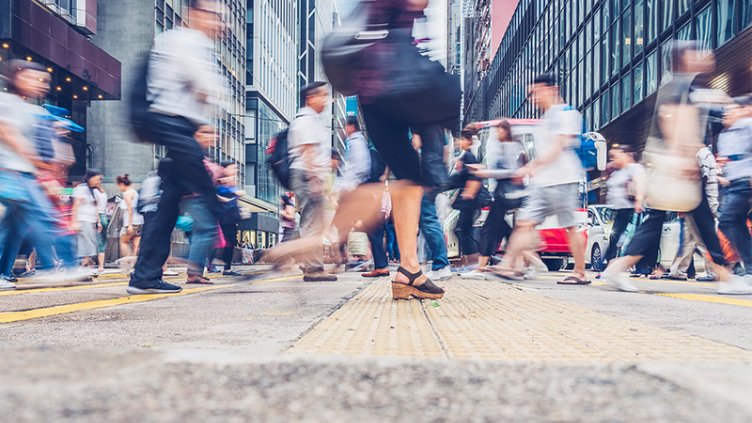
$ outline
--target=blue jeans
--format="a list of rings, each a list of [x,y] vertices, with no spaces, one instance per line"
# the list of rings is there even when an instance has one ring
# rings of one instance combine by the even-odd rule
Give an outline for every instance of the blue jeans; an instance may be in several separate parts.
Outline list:
[[[208,259],[213,253],[214,245],[218,235],[218,224],[215,216],[201,197],[194,197],[184,201],[183,205],[185,210],[193,219],[192,231],[190,241],[190,249],[188,259],[188,275],[203,275],[204,266]]]
[[[386,227],[385,223],[381,223],[370,232],[368,236],[371,246],[372,254],[374,262],[374,269],[383,269],[388,267],[388,262],[384,242],[385,229]]]
[[[430,251],[429,255],[432,259],[432,270],[439,270],[449,265],[443,231],[438,219],[435,202],[432,196],[424,195],[421,206],[420,225],[420,229],[425,237],[427,249]]]
[[[56,227],[56,213],[52,204],[33,175],[7,171],[0,171],[0,201],[6,208],[6,216],[13,216],[12,223],[5,219],[0,226],[0,246],[5,246],[9,236],[13,233],[20,234],[27,234],[27,239],[36,249],[40,271],[54,268],[54,257],[53,246],[58,234]],[[7,250],[9,260],[16,260],[15,256],[11,259],[10,255],[19,253]],[[5,255],[6,251],[0,251],[0,255]],[[11,231],[10,223],[14,225]]]
[[[752,182],[748,179],[732,181],[730,186],[724,189],[722,193],[719,223],[719,228],[731,242],[739,255],[743,263],[748,274],[752,274],[752,239],[747,225],[747,221],[752,200]]]
[[[23,234],[18,233],[16,226],[16,220],[15,216],[11,214],[7,214],[0,226],[0,238],[5,240],[4,244],[0,246],[0,276],[12,276],[14,264],[23,243]]]

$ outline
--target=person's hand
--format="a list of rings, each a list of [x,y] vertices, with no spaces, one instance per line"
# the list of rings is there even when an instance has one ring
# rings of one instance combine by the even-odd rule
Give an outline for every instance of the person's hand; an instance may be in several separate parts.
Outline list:
[[[461,198],[465,200],[470,200],[474,199],[474,196],[466,192],[464,192],[461,194]]]
[[[103,228],[102,224],[100,223],[102,222],[97,222],[97,232],[100,233],[102,232]]]
[[[486,166],[482,164],[468,164],[467,167],[469,169],[472,171],[476,171],[484,169],[486,169]]]
[[[517,179],[521,179],[527,176],[533,175],[532,174],[532,168],[529,164],[520,168],[515,171],[514,176]]]
[[[723,187],[727,187],[730,186],[730,180],[727,179],[727,178],[720,176],[716,177],[718,178],[719,185]]]
[[[127,233],[128,235],[132,235],[134,232],[134,230],[133,225],[129,225],[127,228]]]

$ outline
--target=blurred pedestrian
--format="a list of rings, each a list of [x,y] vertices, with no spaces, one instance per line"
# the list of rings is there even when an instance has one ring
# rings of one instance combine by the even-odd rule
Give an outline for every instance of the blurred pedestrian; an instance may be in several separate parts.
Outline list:
[[[94,263],[93,258],[98,255],[99,247],[99,237],[103,229],[99,217],[99,207],[98,202],[100,198],[99,194],[101,185],[102,175],[98,170],[92,169],[88,169],[82,181],[73,191],[74,202],[73,209],[73,217],[74,227],[77,231],[76,243],[78,256],[82,261],[83,267],[90,267]]]
[[[471,271],[477,264],[479,255],[478,244],[475,232],[474,224],[480,213],[479,195],[484,188],[481,180],[471,172],[476,168],[479,162],[471,149],[474,143],[474,133],[465,129],[461,134],[458,144],[462,153],[456,162],[455,173],[451,178],[457,180],[456,184],[460,187],[452,207],[460,212],[455,230],[458,237],[465,271]]]
[[[644,206],[645,173],[643,166],[635,162],[635,154],[632,148],[627,145],[612,146],[610,153],[611,160],[610,165],[611,170],[607,182],[607,203],[614,211],[614,218],[609,240],[609,245],[603,257],[604,263],[607,263],[618,255],[619,244],[628,226],[632,221],[635,213],[642,213]]]
[[[219,254],[219,258],[223,261],[224,265],[223,275],[237,277],[242,275],[232,269],[235,250],[237,243],[238,222],[233,218],[227,215],[233,213],[226,213],[220,220],[220,228],[225,241],[225,247],[218,250]],[[217,180],[218,190],[218,194],[224,199],[228,201],[236,200],[238,193],[237,186],[237,164],[233,161],[226,161],[221,163],[222,176]]]
[[[582,118],[577,110],[566,104],[561,97],[555,76],[550,74],[543,74],[535,78],[530,88],[530,93],[536,106],[544,112],[535,141],[536,158],[515,173],[515,178],[531,177],[529,194],[525,199],[517,217],[514,231],[510,239],[501,267],[494,271],[501,277],[518,280],[524,277],[516,262],[523,256],[525,251],[537,249],[538,235],[535,227],[540,224],[549,216],[557,216],[558,225],[566,229],[569,247],[575,262],[573,273],[556,283],[570,285],[585,285],[591,282],[586,278],[584,259],[585,247],[583,238],[576,225],[575,212],[578,207],[579,192],[578,187],[584,176],[583,168],[574,148],[578,147],[579,137],[582,132]]]
[[[329,91],[325,82],[314,82],[302,88],[301,96],[304,106],[298,112],[297,116],[290,126],[289,139],[289,148],[292,161],[290,166],[292,190],[295,194],[301,212],[300,223],[300,235],[304,238],[322,239],[327,228],[324,215],[326,199],[325,186],[329,176],[331,165],[331,141],[330,134],[320,115],[329,103]],[[304,280],[311,282],[336,281],[337,277],[324,271],[323,252],[323,242],[320,248],[302,258],[304,269]]]
[[[53,205],[35,176],[39,169],[50,169],[37,152],[33,140],[36,135],[39,116],[44,116],[49,114],[45,109],[33,103],[44,97],[50,89],[50,76],[44,67],[36,63],[23,61],[9,61],[5,66],[4,75],[7,81],[8,93],[0,93],[0,198],[0,202],[6,209],[5,216],[14,216],[12,223],[6,219],[0,224],[0,246],[4,245],[10,233],[9,224],[13,224],[18,234],[27,234],[27,240],[35,247],[38,257],[38,271],[33,277],[37,282],[85,280],[88,276],[84,273],[66,265],[66,272],[60,273],[54,272],[55,258],[53,247],[59,235],[57,224],[57,215]],[[6,289],[15,287],[15,283],[0,280],[0,288]]]
[[[105,255],[108,243],[108,230],[109,222],[107,214],[107,209],[108,199],[107,194],[102,184],[101,178],[95,194],[97,197],[97,208],[100,225],[102,229],[99,233],[98,240],[98,246],[97,265],[98,263],[97,275],[104,273],[105,263]]]
[[[198,193],[202,204],[216,220],[222,212],[222,207],[217,198],[214,185],[204,165],[204,149],[194,137],[199,127],[209,123],[221,107],[223,84],[215,52],[215,43],[224,33],[222,3],[214,0],[188,0],[184,20],[190,27],[180,27],[158,35],[149,60],[147,99],[151,101],[145,130],[151,139],[167,147],[166,157],[172,160],[169,173],[162,175],[162,194],[155,214],[144,226],[137,262],[127,290],[128,294],[176,293],[181,291],[182,287],[162,281],[162,269],[170,253],[171,235],[180,212],[179,205],[181,197],[187,192]]]
[[[119,233],[120,251],[121,257],[129,257],[136,256],[139,250],[144,223],[144,217],[137,210],[140,197],[139,192],[132,187],[132,182],[127,174],[116,177],[117,186],[122,196],[118,202],[118,206],[121,212],[122,220],[122,225]]]
[[[752,275],[752,238],[747,227],[747,223],[752,205],[752,96],[747,96],[741,100],[739,105],[732,106],[728,109],[724,118],[725,129],[720,135],[718,141],[718,155],[724,164],[723,169],[723,176],[727,183],[723,190],[719,228],[731,242],[740,257],[748,275]]]
[[[490,257],[497,253],[501,241],[511,235],[512,229],[506,220],[506,216],[509,212],[517,209],[521,206],[524,186],[524,182],[516,176],[516,171],[526,165],[528,160],[524,145],[519,141],[513,138],[509,121],[502,120],[496,129],[496,141],[490,141],[500,145],[494,148],[496,161],[493,163],[489,162],[489,169],[484,169],[478,165],[468,166],[473,175],[478,178],[490,178],[496,181],[493,195],[494,200],[481,230],[480,239],[480,256],[477,269],[461,274],[462,279],[486,279]]]
[[[704,188],[696,156],[705,138],[704,123],[707,117],[695,103],[691,94],[702,88],[697,77],[714,69],[715,61],[713,54],[691,41],[677,41],[672,47],[672,79],[660,88],[657,96],[655,116],[648,143],[645,156],[653,171],[647,175],[647,216],[636,232],[622,257],[612,261],[602,276],[613,286],[622,291],[633,292],[639,291],[622,273],[634,265],[655,246],[659,244],[665,216],[673,208],[681,208],[693,219],[701,239],[713,260],[713,270],[720,280],[718,294],[739,295],[752,294],[752,277],[743,278],[730,274],[717,235],[713,214],[706,195],[702,194]]]
[[[281,242],[288,242],[298,238],[298,233],[296,229],[296,209],[294,199],[294,194],[291,192],[280,195],[280,217],[282,229],[283,230]]]

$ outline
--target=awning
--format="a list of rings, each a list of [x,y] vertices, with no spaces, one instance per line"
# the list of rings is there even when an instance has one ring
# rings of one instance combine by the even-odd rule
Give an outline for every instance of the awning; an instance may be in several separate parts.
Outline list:
[[[263,213],[270,212],[274,213],[278,212],[278,206],[256,198],[247,196],[239,197],[240,206],[245,209],[253,213]]]

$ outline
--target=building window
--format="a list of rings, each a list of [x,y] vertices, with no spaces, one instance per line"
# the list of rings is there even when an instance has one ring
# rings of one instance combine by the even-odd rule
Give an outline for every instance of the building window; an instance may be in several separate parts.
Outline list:
[[[600,103],[599,99],[596,99],[593,103],[593,121],[592,119],[594,129],[600,127],[601,123],[601,114]]]
[[[619,94],[620,88],[619,84],[618,82],[611,87],[611,93],[612,107],[611,105],[612,118],[615,119],[620,115],[620,104],[621,106],[620,97],[620,92]]]
[[[734,26],[734,12],[736,0],[717,0],[718,32],[718,47],[729,40],[735,35]]]
[[[611,55],[609,61],[611,72],[611,76],[617,74],[620,69],[621,65],[620,59],[621,51],[621,34],[620,27],[621,19],[616,19],[611,29],[611,33],[610,37],[611,43]]]
[[[662,31],[664,31],[671,27],[674,22],[674,10],[675,0],[661,0],[662,6]]]
[[[643,97],[643,77],[642,72],[643,66],[641,61],[635,67],[633,71],[633,100],[635,104],[639,103]]]
[[[657,38],[658,32],[659,12],[659,0],[646,0],[647,8],[647,24],[648,32],[647,30],[648,38],[646,44],[650,43]]]
[[[621,81],[620,85],[622,90],[622,110],[626,111],[631,107],[632,103],[632,95],[633,87],[631,77],[632,76],[629,72]]]
[[[752,0],[745,0],[742,4],[742,29],[746,28],[752,25]]]
[[[605,90],[601,99],[602,112],[601,121],[601,126],[605,125],[610,121],[611,115],[610,107],[611,105],[609,95],[609,91]]]
[[[710,5],[709,5],[698,13],[694,20],[695,24],[695,31],[697,40],[704,48],[712,48],[711,29],[712,31],[712,14]]]
[[[602,65],[601,62],[600,47],[596,43],[596,47],[593,50],[593,76],[594,84],[593,91],[599,90],[601,83],[601,69]]]
[[[644,43],[645,43],[644,39],[645,31],[644,29],[645,25],[644,18],[644,0],[636,0],[634,6],[634,52],[635,56],[639,56],[642,52]]]
[[[679,18],[683,15],[690,10],[690,6],[691,0],[678,0],[678,10],[677,17]]]
[[[657,60],[657,52],[653,51],[647,58],[646,62],[646,95],[650,95],[657,90],[658,83]]]
[[[677,31],[677,39],[682,40],[690,40],[691,38],[691,28],[690,23],[686,23],[682,28]]]
[[[605,35],[601,42],[601,52],[602,50],[601,59],[601,63],[600,61],[602,80],[604,81],[608,80],[609,72],[609,66],[608,66],[610,59],[610,54],[608,37]]]
[[[627,8],[622,16],[623,45],[622,61],[624,67],[629,63],[632,56],[631,52],[632,42],[632,30],[631,13],[631,9]]]

